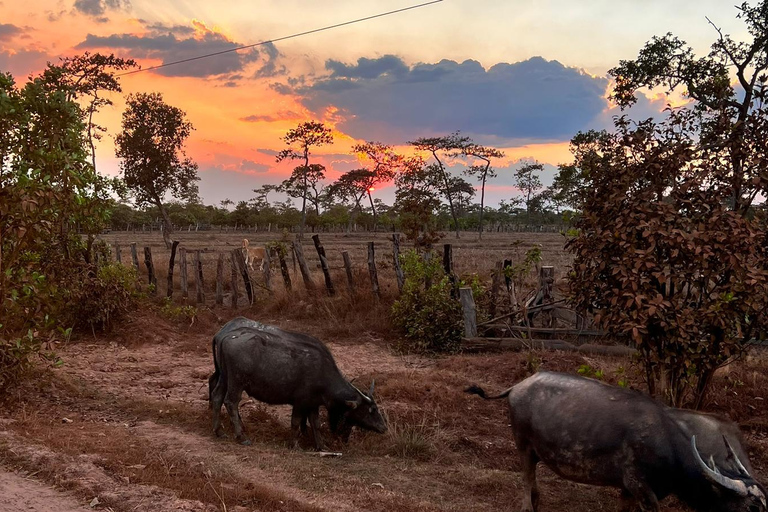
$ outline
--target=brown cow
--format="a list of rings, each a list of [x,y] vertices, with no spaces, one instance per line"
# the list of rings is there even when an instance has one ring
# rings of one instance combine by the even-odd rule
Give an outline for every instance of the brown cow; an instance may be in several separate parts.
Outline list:
[[[258,262],[258,267],[261,271],[265,271],[266,259],[266,251],[264,247],[249,247],[249,240],[245,238],[242,241],[241,251],[242,251],[246,266],[255,271],[254,262]]]

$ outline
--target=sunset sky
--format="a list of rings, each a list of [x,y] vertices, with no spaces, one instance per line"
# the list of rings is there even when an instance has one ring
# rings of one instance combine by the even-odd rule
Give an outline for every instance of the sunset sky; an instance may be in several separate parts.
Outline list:
[[[720,0],[592,0],[583,3],[570,0],[446,0],[422,8],[237,52],[122,77],[123,92],[161,92],[166,102],[186,111],[196,130],[188,143],[188,154],[200,165],[200,193],[206,204],[252,199],[254,187],[281,181],[290,175],[291,163],[275,164],[275,153],[285,147],[280,138],[301,121],[317,119],[334,127],[335,144],[318,150],[316,161],[327,166],[329,179],[361,165],[350,153],[351,145],[371,139],[403,148],[407,140],[459,131],[477,142],[502,149],[508,157],[494,162],[500,176],[487,186],[488,204],[517,195],[510,176],[520,160],[534,158],[547,165],[546,185],[558,163],[569,162],[568,141],[578,130],[609,127],[616,111],[605,98],[609,85],[606,71],[623,59],[631,59],[651,36],[673,32],[703,54],[717,35],[705,16],[739,41],[748,37],[731,2]],[[146,67],[287,36],[420,3],[395,0],[276,1],[142,0],[0,0],[0,71],[11,71],[19,85],[50,62],[89,51],[133,58]],[[116,96],[114,106],[103,109],[95,120],[108,128],[108,135],[97,148],[97,167],[102,174],[118,175],[118,163],[114,155],[113,137],[118,133],[125,99]],[[646,118],[664,109],[665,99],[649,93],[629,114],[634,118]],[[391,186],[375,193],[389,205],[395,197]]]

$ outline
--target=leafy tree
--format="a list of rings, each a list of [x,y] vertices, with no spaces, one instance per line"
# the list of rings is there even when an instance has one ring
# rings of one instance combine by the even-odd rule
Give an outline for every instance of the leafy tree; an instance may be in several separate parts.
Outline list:
[[[762,188],[766,178],[766,120],[764,107],[768,93],[766,86],[768,63],[768,3],[764,0],[753,7],[746,2],[737,7],[737,17],[745,23],[748,32],[752,37],[751,41],[737,42],[710,21],[718,35],[708,55],[697,57],[687,43],[669,33],[661,37],[655,37],[641,49],[637,59],[622,62],[609,72],[617,80],[611,97],[623,108],[636,103],[638,89],[661,87],[668,91],[683,87],[685,94],[695,102],[689,108],[697,115],[689,121],[695,124],[692,128],[701,136],[701,147],[711,147],[713,155],[726,160],[729,177],[727,184],[732,191],[731,206],[733,210],[743,213],[749,210]],[[737,86],[731,83],[731,69],[735,75]]]
[[[136,67],[137,63],[131,59],[125,59],[117,57],[112,54],[108,56],[97,53],[93,54],[86,52],[82,55],[64,58],[59,65],[49,64],[42,77],[47,86],[53,91],[66,91],[67,99],[71,101],[86,97],[88,103],[82,114],[86,123],[87,135],[93,169],[96,169],[95,146],[94,140],[101,140],[101,135],[106,129],[94,123],[93,117],[100,107],[112,105],[112,101],[107,97],[100,96],[105,92],[122,92],[121,86],[114,73]]]
[[[580,209],[580,199],[583,195],[586,181],[583,170],[572,164],[562,164],[558,166],[559,170],[555,176],[552,185],[545,190],[545,199],[552,204],[559,210],[564,208],[576,211]]]
[[[612,96],[622,108],[635,103],[638,89],[662,87],[669,91],[681,86],[693,102],[679,109],[668,108],[668,119],[658,123],[648,120],[635,126],[624,118],[615,120],[616,133],[589,132],[574,139],[575,165],[584,171],[583,213],[577,224],[579,235],[568,244],[576,255],[571,282],[577,304],[596,313],[596,320],[615,332],[631,334],[642,355],[650,392],[658,392],[676,406],[692,397],[693,406],[700,406],[716,367],[741,351],[752,335],[764,327],[768,297],[768,237],[765,224],[753,216],[755,198],[768,192],[768,112],[765,107],[768,58],[768,1],[753,7],[744,2],[737,9],[753,40],[737,43],[714,26],[718,36],[708,55],[697,58],[690,47],[671,34],[654,38],[642,48],[636,60],[624,61],[610,73],[617,79]],[[735,74],[736,85],[731,84],[730,71]]]
[[[440,206],[441,182],[437,173],[429,166],[425,166],[423,160],[417,157],[406,159],[403,170],[396,176],[395,181],[397,186],[395,208],[400,217],[401,227],[407,239],[411,240],[418,247],[428,248],[440,239],[435,212]]]
[[[280,162],[286,159],[304,161],[303,165],[296,167],[288,181],[294,180],[291,184],[292,190],[301,192],[302,202],[301,219],[299,239],[303,238],[304,228],[306,221],[306,205],[311,186],[311,178],[318,175],[318,171],[323,167],[318,164],[310,167],[309,158],[312,148],[334,143],[331,129],[320,122],[314,121],[307,121],[288,131],[283,140],[288,147],[280,152],[275,161]]]
[[[482,239],[484,210],[485,208],[484,201],[486,181],[490,178],[494,178],[497,176],[495,171],[491,166],[491,158],[502,158],[504,153],[496,149],[487,147],[472,143],[468,143],[461,151],[463,155],[476,158],[484,163],[480,165],[471,165],[464,171],[466,175],[475,176],[481,183],[481,197],[479,217],[478,238]]]
[[[351,214],[348,215],[348,232],[350,226],[356,222],[357,217],[363,210],[361,201],[368,191],[372,177],[372,171],[362,168],[360,169],[353,169],[341,175],[338,180],[331,184],[327,189],[330,198],[339,200],[343,204],[351,204]]]
[[[525,204],[526,210],[529,216],[536,210],[535,206],[541,203],[536,201],[537,192],[543,186],[538,174],[543,171],[543,165],[535,161],[526,163],[516,170],[514,176],[515,186],[523,192],[523,203]]]
[[[304,223],[306,220],[306,202],[309,201],[315,210],[315,215],[319,216],[320,212],[320,205],[324,186],[320,182],[325,179],[325,167],[321,164],[311,164],[307,167],[301,166],[296,167],[289,178],[281,183],[280,190],[284,192],[291,197],[296,198],[302,198],[304,211],[303,215]]]
[[[432,180],[434,184],[439,184],[439,189],[448,202],[451,215],[453,219],[456,232],[456,238],[460,238],[459,229],[459,224],[455,206],[455,198],[451,191],[451,182],[449,173],[445,163],[441,158],[448,158],[459,153],[470,144],[470,138],[461,136],[458,131],[447,136],[426,138],[420,138],[413,141],[409,141],[408,144],[412,145],[418,150],[430,153],[435,162],[424,169],[435,175],[436,179]]]
[[[166,104],[159,93],[138,93],[129,96],[122,120],[122,131],[116,138],[116,156],[122,159],[120,166],[126,186],[133,191],[137,205],[151,204],[158,208],[164,221],[163,237],[167,247],[171,247],[171,235],[173,228],[167,209],[163,204],[164,197],[169,193],[177,199],[188,200],[197,197],[197,165],[184,153],[184,145],[193,128],[181,109]]]
[[[351,182],[358,185],[368,197],[372,210],[374,221],[374,231],[378,225],[377,210],[371,194],[379,184],[391,182],[396,174],[402,167],[405,161],[404,156],[397,154],[390,145],[370,141],[365,143],[353,146],[353,151],[362,157],[362,161],[370,161],[372,166],[367,173],[357,172],[356,179]]]

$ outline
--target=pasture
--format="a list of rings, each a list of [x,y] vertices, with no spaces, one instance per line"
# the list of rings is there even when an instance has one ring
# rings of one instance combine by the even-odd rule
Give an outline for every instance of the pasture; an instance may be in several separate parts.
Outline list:
[[[305,293],[299,274],[293,274],[294,294],[287,294],[275,273],[273,293],[260,288],[253,306],[213,306],[214,281],[205,280],[207,301],[190,314],[177,292],[173,308],[153,301],[108,334],[84,335],[56,348],[64,367],[40,372],[16,393],[16,405],[0,419],[0,483],[6,470],[17,474],[1,486],[0,510],[15,495],[22,504],[27,494],[46,492],[46,502],[31,510],[68,510],[157,511],[471,511],[519,510],[521,490],[520,465],[511,436],[504,402],[487,402],[462,392],[469,384],[478,384],[495,393],[540,369],[576,373],[581,367],[601,371],[609,383],[625,377],[631,386],[642,389],[642,378],[629,358],[534,350],[488,354],[464,354],[435,358],[398,354],[391,348],[397,339],[388,324],[388,307],[397,290],[388,234],[320,234],[339,292],[335,297]],[[342,372],[363,389],[376,380],[376,399],[388,418],[390,429],[384,436],[355,430],[347,446],[334,441],[329,448],[343,452],[341,458],[322,458],[310,450],[309,438],[302,438],[303,451],[292,449],[289,406],[267,406],[244,397],[240,410],[252,447],[213,437],[207,399],[207,380],[212,371],[211,338],[222,324],[238,315],[317,336],[329,345]],[[768,353],[755,352],[719,372],[705,409],[726,415],[741,425],[757,476],[764,482],[768,472]],[[542,264],[555,266],[557,278],[566,272],[568,261],[561,234],[486,234],[479,244],[474,233],[463,233],[459,241],[449,235],[442,242],[453,244],[455,271],[460,275],[475,273],[488,280],[495,261],[523,254],[534,242],[542,245]],[[617,509],[618,491],[571,483],[540,467],[541,511],[605,511]],[[216,253],[237,248],[246,236],[252,245],[277,239],[267,233],[180,233],[176,238],[190,250],[202,250],[206,275],[215,276]],[[111,233],[102,237],[112,244],[151,246],[163,292],[168,259],[159,233]],[[383,300],[375,300],[367,286],[366,242],[375,241]],[[341,250],[350,252],[360,293],[351,298],[344,290]],[[310,238],[303,247],[317,285],[323,282]],[[684,511],[674,500],[665,500],[663,510]],[[323,413],[324,439],[331,441]],[[192,292],[188,304],[196,305]]]

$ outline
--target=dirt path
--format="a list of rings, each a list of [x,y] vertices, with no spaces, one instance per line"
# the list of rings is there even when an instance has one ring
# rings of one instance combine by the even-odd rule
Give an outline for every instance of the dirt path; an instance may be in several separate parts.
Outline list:
[[[289,430],[290,408],[270,406],[243,399],[241,411],[252,447],[212,437],[207,402],[207,379],[211,371],[210,340],[217,323],[195,325],[191,330],[150,315],[138,318],[108,338],[76,342],[60,351],[66,366],[31,382],[24,402],[0,421],[0,463],[21,473],[0,473],[0,512],[23,502],[14,497],[29,494],[37,499],[28,510],[81,510],[98,497],[94,510],[129,511],[354,511],[409,512],[413,511],[484,512],[517,508],[521,487],[518,465],[503,406],[470,398],[460,391],[474,381],[499,390],[526,374],[531,363],[524,355],[459,356],[437,360],[393,355],[381,341],[365,335],[329,344],[342,371],[365,387],[375,377],[378,399],[389,416],[390,432],[384,436],[355,433],[347,446],[329,439],[332,449],[343,451],[342,458],[319,458],[313,451],[293,450]],[[544,469],[540,471],[543,509],[581,512],[615,510],[618,492],[565,482]],[[585,362],[579,355],[545,356],[538,363],[544,368],[577,368]],[[683,511],[667,499],[664,510]],[[763,451],[764,441],[757,439],[751,447]],[[42,483],[19,476],[33,472]],[[763,470],[762,457],[757,457],[756,469]],[[606,368],[623,362],[604,361]]]
[[[49,512],[53,510],[60,512],[86,512],[90,507],[82,506],[77,499],[64,493],[56,491],[48,486],[30,478],[22,476],[16,473],[0,468],[0,512]]]

